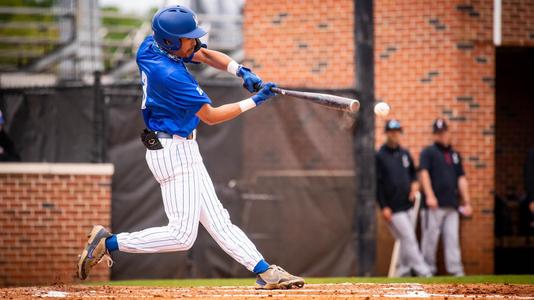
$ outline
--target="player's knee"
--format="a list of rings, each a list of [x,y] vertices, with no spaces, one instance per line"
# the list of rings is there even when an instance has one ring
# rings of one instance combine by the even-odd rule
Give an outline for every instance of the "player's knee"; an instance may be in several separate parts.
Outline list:
[[[172,222],[168,224],[168,230],[171,235],[176,241],[176,246],[181,250],[186,250],[190,249],[193,245],[196,239],[197,233],[197,229],[193,228],[189,229],[190,228],[185,228],[180,224],[176,224]]]

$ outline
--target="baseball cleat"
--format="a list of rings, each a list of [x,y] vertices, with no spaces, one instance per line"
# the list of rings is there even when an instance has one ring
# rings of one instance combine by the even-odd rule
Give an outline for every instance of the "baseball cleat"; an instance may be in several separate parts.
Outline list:
[[[305,282],[303,278],[296,276],[290,274],[282,268],[278,266],[274,265],[270,265],[268,269],[264,272],[258,275],[256,279],[256,287],[259,289],[265,289],[269,290],[276,289],[284,289],[301,288],[304,286]]]
[[[108,261],[108,266],[111,266],[113,262],[106,248],[105,243],[106,238],[110,237],[111,235],[103,226],[99,225],[95,225],[92,230],[88,236],[88,240],[87,245],[78,258],[77,269],[77,277],[83,280],[85,280],[89,274],[90,269],[97,264],[104,260]]]

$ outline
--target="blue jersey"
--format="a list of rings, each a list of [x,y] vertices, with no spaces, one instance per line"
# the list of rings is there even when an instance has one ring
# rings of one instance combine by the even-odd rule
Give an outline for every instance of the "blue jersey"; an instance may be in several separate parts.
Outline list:
[[[195,79],[188,71],[184,63],[191,62],[192,57],[183,59],[174,59],[165,53],[157,47],[152,36],[148,36],[139,47],[137,55],[137,63],[140,70],[143,89],[143,97],[142,110],[145,123],[150,130],[174,134],[185,137],[191,134],[200,121],[196,114],[203,105],[211,101]]]

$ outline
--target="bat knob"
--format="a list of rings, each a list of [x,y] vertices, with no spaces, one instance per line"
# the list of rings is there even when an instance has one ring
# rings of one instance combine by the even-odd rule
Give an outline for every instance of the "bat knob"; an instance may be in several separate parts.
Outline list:
[[[350,112],[356,112],[358,111],[360,107],[360,103],[358,101],[354,100],[349,104],[349,108]]]

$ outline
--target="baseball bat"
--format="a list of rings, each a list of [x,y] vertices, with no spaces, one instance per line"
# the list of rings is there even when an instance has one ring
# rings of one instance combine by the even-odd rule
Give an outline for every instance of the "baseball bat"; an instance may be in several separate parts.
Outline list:
[[[306,92],[290,90],[274,87],[270,90],[277,94],[285,95],[294,97],[300,99],[306,100],[332,109],[344,111],[349,112],[356,112],[360,109],[360,104],[358,100],[354,99],[326,94],[318,93]]]

